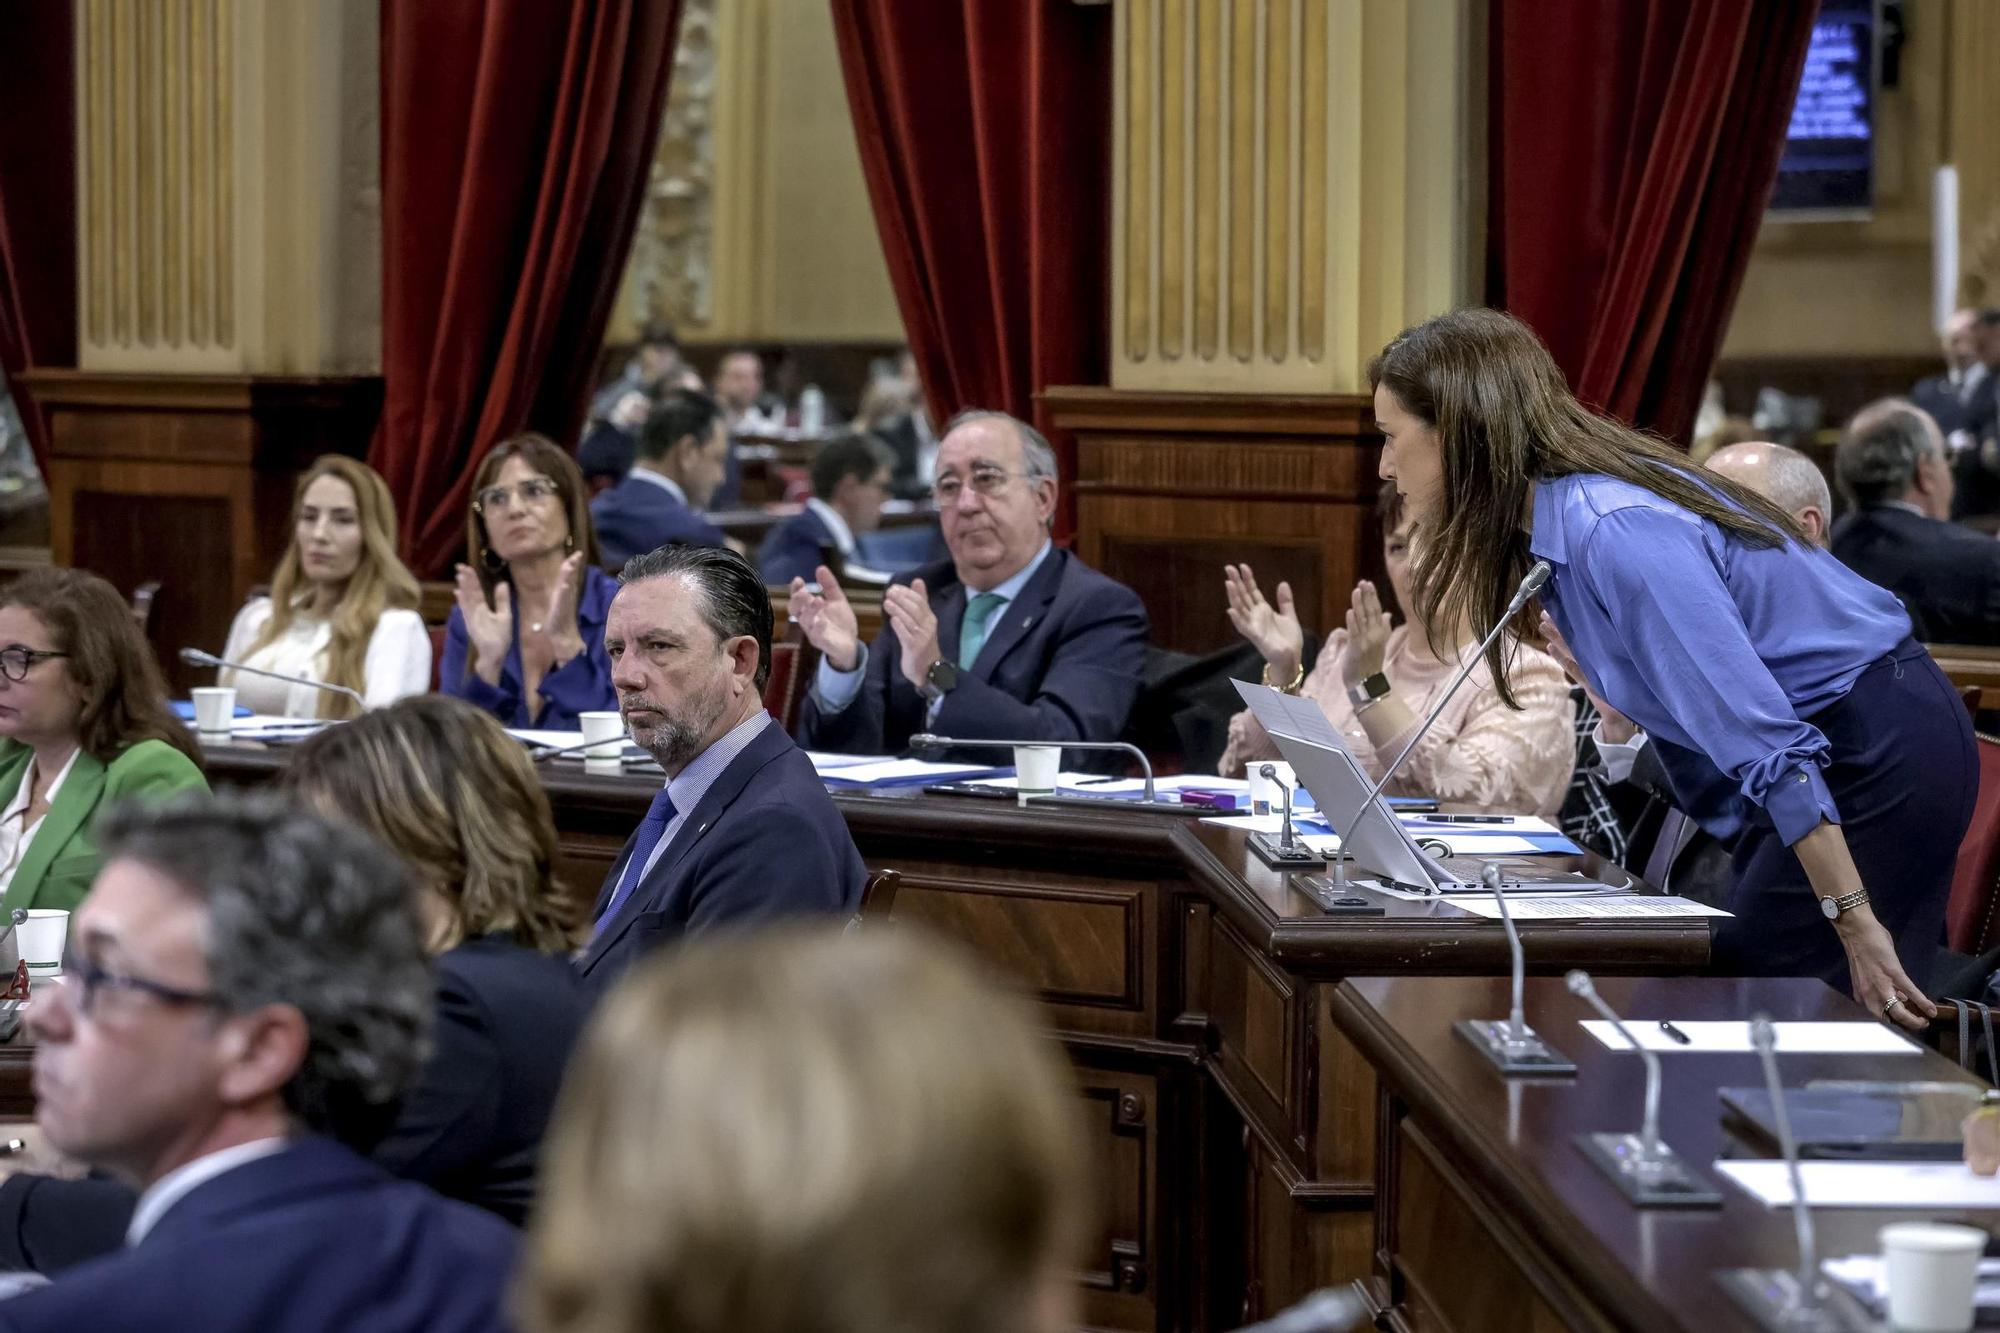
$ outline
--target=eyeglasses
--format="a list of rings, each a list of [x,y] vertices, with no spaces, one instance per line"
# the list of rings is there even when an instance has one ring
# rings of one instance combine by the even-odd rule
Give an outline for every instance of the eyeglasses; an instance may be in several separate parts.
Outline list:
[[[61,965],[61,982],[79,1014],[89,1018],[99,996],[107,990],[141,993],[168,1004],[213,1006],[222,1004],[220,997],[213,992],[190,991],[141,977],[110,972],[65,949]]]
[[[976,466],[971,470],[969,481],[970,488],[982,496],[991,497],[1001,492],[1009,481],[1028,474],[1009,472],[998,467]],[[967,483],[954,476],[946,476],[937,480],[932,489],[932,497],[939,507],[949,506],[958,500]]]
[[[0,672],[7,680],[17,682],[24,680],[32,667],[45,660],[56,658],[68,658],[69,654],[55,651],[35,650],[16,645],[0,651]]]
[[[561,493],[557,483],[547,478],[534,477],[525,480],[512,488],[502,485],[492,486],[478,492],[474,499],[474,509],[481,512],[506,508],[516,498],[524,505],[535,505]]]

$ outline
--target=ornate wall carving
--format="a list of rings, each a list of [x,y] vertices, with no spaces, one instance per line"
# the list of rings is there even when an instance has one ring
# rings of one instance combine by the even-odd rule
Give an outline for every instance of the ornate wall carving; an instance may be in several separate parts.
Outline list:
[[[708,325],[714,318],[712,248],[714,234],[715,158],[715,95],[718,60],[716,0],[686,0],[659,142],[650,171],[646,197],[630,263],[636,281],[629,285],[635,325],[658,321],[677,326]]]

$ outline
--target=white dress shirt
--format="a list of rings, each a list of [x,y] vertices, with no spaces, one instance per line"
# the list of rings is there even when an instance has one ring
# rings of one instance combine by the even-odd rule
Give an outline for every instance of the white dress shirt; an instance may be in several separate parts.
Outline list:
[[[415,610],[386,609],[378,621],[364,657],[361,691],[368,708],[382,707],[404,697],[428,692],[432,682],[432,643],[428,632]],[[273,612],[269,597],[250,600],[236,616],[223,655],[225,659],[309,680],[325,680],[331,635],[331,622],[298,613],[284,635],[250,654],[250,646],[261,635]],[[290,717],[320,717],[323,690],[226,670],[217,679],[236,688],[238,703],[260,714]]]
[[[30,803],[37,763],[31,759],[12,798],[0,813],[0,896],[4,896],[19,865],[24,859],[46,813],[24,828],[23,816]],[[80,751],[80,746],[72,752],[44,793],[45,801],[51,806],[58,791],[69,774]]]
[[[283,1150],[290,1144],[285,1137],[270,1137],[228,1147],[186,1163],[154,1182],[139,1198],[126,1232],[126,1245],[138,1245],[171,1207],[196,1188],[236,1168]]]

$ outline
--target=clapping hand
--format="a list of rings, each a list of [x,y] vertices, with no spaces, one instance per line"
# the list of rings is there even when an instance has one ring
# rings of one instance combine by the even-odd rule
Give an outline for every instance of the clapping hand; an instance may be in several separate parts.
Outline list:
[[[576,551],[566,558],[559,569],[541,618],[532,625],[537,632],[546,632],[552,651],[552,660],[558,664],[566,662],[584,648],[577,618],[578,607],[583,579],[584,552]]]
[[[1288,581],[1277,584],[1275,605],[1266,600],[1249,565],[1225,565],[1225,590],[1228,602],[1227,613],[1234,628],[1257,649],[1267,664],[1269,679],[1283,683],[1293,679],[1302,660],[1304,636]]]
[[[858,623],[856,613],[828,567],[820,564],[814,572],[820,591],[811,590],[804,579],[795,577],[789,591],[789,617],[799,624],[808,641],[819,650],[834,669],[843,672],[855,670],[859,655]]]
[[[1623,745],[1639,732],[1638,726],[1599,696],[1582,672],[1572,651],[1551,617],[1545,611],[1540,618],[1539,629],[1551,655],[1573,681],[1584,689],[1586,696],[1600,717],[1600,733],[1606,743]]]
[[[912,684],[921,687],[927,679],[931,666],[941,658],[937,619],[930,605],[924,581],[916,578],[908,585],[892,585],[884,593],[883,603],[885,618],[896,633],[901,648],[900,663],[901,672]]]
[[[1354,588],[1345,620],[1347,634],[1338,660],[1344,684],[1350,689],[1373,675],[1381,673],[1393,617],[1382,607],[1377,590],[1370,580],[1362,580]]]
[[[504,582],[496,584],[491,606],[476,574],[469,566],[458,564],[455,573],[455,599],[473,651],[473,671],[489,683],[497,682],[510,645],[513,632],[510,585]]]

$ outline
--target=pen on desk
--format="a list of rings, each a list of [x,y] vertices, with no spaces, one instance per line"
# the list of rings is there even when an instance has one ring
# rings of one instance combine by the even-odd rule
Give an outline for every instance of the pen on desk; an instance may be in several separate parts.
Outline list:
[[[1075,785],[1080,787],[1085,786],[1107,784],[1125,780],[1116,776],[1105,776],[1079,780]]]
[[[1420,822],[1455,824],[1488,825],[1505,825],[1514,822],[1511,816],[1493,816],[1446,814],[1432,814],[1418,817]]]
[[[1691,1045],[1691,1038],[1668,1020],[1660,1020],[1659,1027],[1662,1032],[1679,1044],[1684,1045]]]

